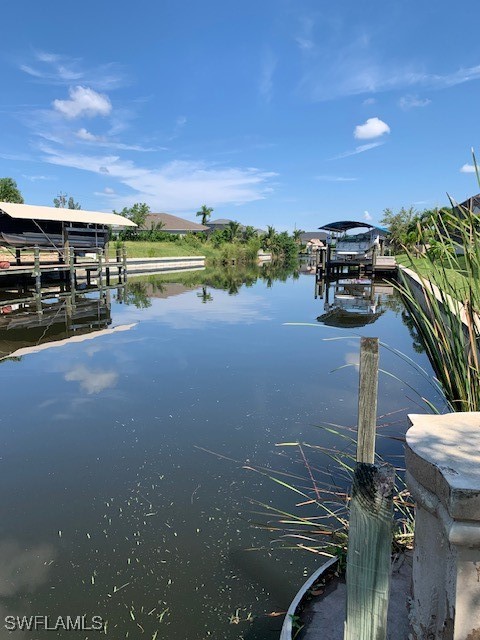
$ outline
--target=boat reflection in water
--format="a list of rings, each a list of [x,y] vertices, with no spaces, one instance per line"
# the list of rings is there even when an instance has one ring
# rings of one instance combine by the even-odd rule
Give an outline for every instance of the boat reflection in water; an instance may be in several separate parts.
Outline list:
[[[316,280],[315,298],[324,299],[324,313],[317,317],[317,321],[329,326],[341,328],[359,328],[375,322],[385,312],[387,299],[395,292],[393,286],[384,280],[377,281],[369,279],[339,278],[331,281],[320,279]]]
[[[111,297],[113,288],[118,301],[124,298],[124,285],[114,287],[98,289],[94,287],[70,291],[61,286],[42,288],[40,295],[25,288],[9,289],[0,290],[0,359],[19,357],[53,347],[64,345],[69,342],[78,342],[115,332],[130,329],[133,325],[123,325],[111,328]]]

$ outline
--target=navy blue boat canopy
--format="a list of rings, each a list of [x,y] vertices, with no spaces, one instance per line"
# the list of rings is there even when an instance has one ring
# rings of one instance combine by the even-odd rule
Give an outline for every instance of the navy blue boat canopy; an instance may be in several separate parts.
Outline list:
[[[345,232],[351,229],[360,228],[365,228],[375,230],[382,235],[388,234],[388,229],[369,224],[364,221],[339,221],[337,222],[330,223],[318,228],[321,230],[332,232]]]

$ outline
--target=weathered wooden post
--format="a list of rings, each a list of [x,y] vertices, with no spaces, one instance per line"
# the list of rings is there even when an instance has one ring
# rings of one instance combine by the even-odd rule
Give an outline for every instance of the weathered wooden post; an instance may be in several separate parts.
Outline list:
[[[359,372],[358,424],[357,455],[357,462],[373,464],[375,460],[375,447],[376,425],[378,382],[379,349],[378,338],[366,338],[361,338]]]
[[[124,245],[122,248],[122,252],[123,272],[123,278],[124,284],[127,280],[127,253],[126,248]]]
[[[41,287],[41,281],[40,258],[40,254],[39,247],[35,245],[34,250],[34,274],[35,278],[36,290],[37,294],[40,293]]]
[[[350,513],[347,564],[347,607],[344,640],[385,640],[387,632],[387,614],[390,584],[393,505],[393,495],[395,471],[391,465],[374,464],[377,396],[378,382],[378,338],[362,338],[360,356],[359,405],[357,456],[357,465],[354,473]]]
[[[110,286],[110,276],[109,255],[109,244],[110,243],[106,242],[104,248],[105,269],[106,275],[106,282],[107,286]]]
[[[102,249],[98,249],[98,285],[101,290],[103,287],[103,253]]]
[[[70,286],[71,292],[75,290],[76,281],[75,283],[75,266],[74,251],[70,249],[69,254],[69,260],[70,282]]]
[[[116,264],[118,271],[118,282],[121,283],[122,281],[122,265],[121,248],[118,246],[116,246]]]

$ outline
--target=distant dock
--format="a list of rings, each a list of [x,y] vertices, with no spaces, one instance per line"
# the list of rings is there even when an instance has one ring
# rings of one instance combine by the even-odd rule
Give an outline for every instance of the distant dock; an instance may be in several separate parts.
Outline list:
[[[330,278],[344,274],[357,275],[358,277],[394,274],[397,269],[397,264],[395,256],[391,256],[379,255],[374,249],[370,255],[359,256],[358,254],[350,255],[343,253],[339,254],[328,245],[326,247],[322,247],[315,252],[315,268],[317,275],[321,278]]]

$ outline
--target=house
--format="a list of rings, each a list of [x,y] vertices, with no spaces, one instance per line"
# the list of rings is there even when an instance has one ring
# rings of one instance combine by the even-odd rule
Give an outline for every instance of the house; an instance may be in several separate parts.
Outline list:
[[[480,194],[475,195],[469,198],[465,201],[460,204],[459,207],[472,211],[475,214],[480,215]]]
[[[189,220],[165,213],[151,213],[146,216],[144,225],[142,225],[141,230],[153,230],[159,227],[160,231],[173,234],[184,235],[188,233],[203,233],[208,231],[208,227]]]
[[[323,244],[325,243],[327,234],[324,232],[318,231],[302,232],[300,235],[300,239],[301,243],[307,245],[311,241],[316,240],[314,241],[319,241]]]
[[[233,220],[220,218],[215,220],[209,221],[207,222],[207,226],[211,233],[212,232],[216,230],[222,230],[228,227],[229,223],[234,222]],[[244,226],[242,225],[241,224],[240,229],[242,231],[244,230]]]

